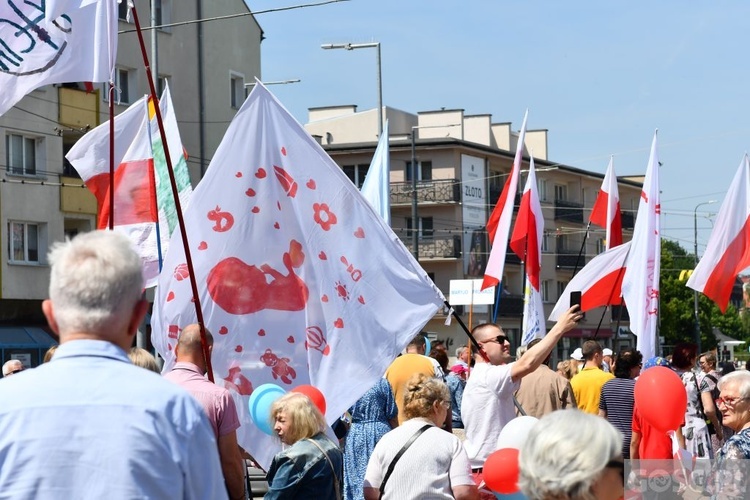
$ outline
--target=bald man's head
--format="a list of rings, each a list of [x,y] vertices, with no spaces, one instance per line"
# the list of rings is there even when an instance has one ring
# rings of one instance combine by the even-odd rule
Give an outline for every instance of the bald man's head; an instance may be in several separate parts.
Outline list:
[[[205,368],[205,364],[202,350],[200,328],[199,324],[192,324],[185,327],[180,334],[177,345],[175,350],[178,362],[191,362],[197,365]],[[213,344],[213,338],[208,329],[205,328],[206,340],[210,351]]]

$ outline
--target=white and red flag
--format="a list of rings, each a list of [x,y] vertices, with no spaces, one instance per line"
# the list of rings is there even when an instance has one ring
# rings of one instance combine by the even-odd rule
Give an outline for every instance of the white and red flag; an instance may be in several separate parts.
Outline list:
[[[177,225],[177,216],[166,165],[164,150],[152,106],[145,95],[115,118],[115,136],[114,149],[115,163],[114,226],[116,230],[126,233],[137,248],[143,262],[146,287],[154,286],[158,277],[160,257],[166,254],[170,235]],[[110,141],[109,120],[86,134],[73,146],[66,156],[97,200],[98,210],[97,229],[109,228],[110,206],[110,172],[109,157]],[[161,97],[160,106],[182,207],[186,205],[192,191],[186,162],[168,86]]]
[[[737,276],[744,269],[750,266],[750,179],[749,172],[750,166],[747,153],[741,162],[719,212],[705,252],[703,256],[687,282],[687,286],[701,292],[715,302],[722,312],[725,312]]]
[[[526,130],[528,111],[526,111],[518,139],[513,165],[497,203],[487,222],[487,229],[491,247],[482,285],[482,290],[498,285],[502,279],[509,236],[522,160]]]
[[[621,244],[623,240],[622,233],[621,210],[617,182],[617,178],[614,171],[613,159],[611,158],[600,190],[593,206],[590,218],[590,222],[606,229],[606,249],[608,250]]]
[[[195,276],[189,277],[179,231],[174,234],[159,282],[152,321],[152,341],[170,369],[174,361],[173,350],[181,328],[196,321],[190,278],[197,284],[205,325],[215,335],[212,360],[215,380],[233,391],[242,423],[238,433],[239,442],[266,468],[279,448],[278,440],[264,434],[251,422],[247,405],[253,389],[270,382],[288,390],[303,384],[315,385],[326,397],[328,422],[335,420],[382,377],[388,365],[443,305],[443,295],[381,217],[377,214],[339,167],[259,81],[234,118],[184,214]]]
[[[621,304],[621,286],[625,268],[625,262],[629,252],[631,243],[627,242],[606,251],[596,256],[577,273],[569,282],[549,316],[549,321],[557,321],[562,314],[570,308],[570,292],[575,291],[581,291],[581,310],[585,312],[598,307]]]
[[[637,335],[637,347],[645,359],[655,356],[656,352],[655,342],[658,319],[660,260],[661,255],[660,240],[660,219],[659,164],[657,150],[657,136],[655,132],[643,186],[629,253],[622,284],[622,294],[626,304],[630,319],[630,330]]]
[[[542,299],[540,289],[540,278],[542,259],[541,245],[543,236],[544,220],[537,190],[537,186],[533,156],[531,155],[529,172],[511,237],[510,246],[514,253],[525,263],[526,283],[524,296],[524,312],[522,326],[522,337],[521,344],[526,345],[534,339],[543,337],[546,333],[546,325]]]
[[[0,5],[0,90],[0,117],[28,93],[45,85],[66,82],[104,82],[110,80],[115,64],[117,41],[118,8],[114,0],[86,1],[59,1],[53,10],[61,15],[51,18],[45,17],[45,3],[19,0],[1,0]]]

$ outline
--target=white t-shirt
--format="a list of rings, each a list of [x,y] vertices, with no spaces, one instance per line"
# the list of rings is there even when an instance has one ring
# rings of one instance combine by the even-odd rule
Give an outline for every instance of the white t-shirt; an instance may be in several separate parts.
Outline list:
[[[496,450],[496,445],[500,432],[505,425],[516,416],[512,396],[520,386],[520,379],[514,383],[511,377],[511,364],[494,366],[487,363],[477,363],[471,373],[464,390],[461,408],[461,413],[466,435],[464,445],[471,462],[471,466],[475,468],[482,467],[488,455]]]
[[[473,485],[469,461],[465,450],[459,438],[434,426],[417,438],[397,462],[385,488],[383,499],[453,499],[451,487],[461,485]],[[365,487],[379,488],[390,464],[395,456],[409,439],[423,426],[433,422],[422,418],[415,418],[406,421],[401,425],[384,435],[375,447],[367,466],[364,482]]]

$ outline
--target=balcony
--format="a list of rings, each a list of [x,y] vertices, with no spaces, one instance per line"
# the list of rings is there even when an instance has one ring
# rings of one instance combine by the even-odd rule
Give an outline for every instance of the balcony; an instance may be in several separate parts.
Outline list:
[[[80,178],[71,177],[62,175],[60,178],[60,200],[62,212],[92,215],[97,215],[97,203],[96,199],[89,189],[86,188]]]
[[[58,87],[59,109],[59,120],[61,124],[75,129],[88,127],[93,128],[99,124],[99,92],[97,91],[90,93],[72,88]]]
[[[457,235],[443,237],[419,238],[418,242],[419,254],[419,260],[442,259],[458,259],[462,257],[461,237]],[[411,238],[409,236],[402,238],[402,242],[413,255],[413,243]]]
[[[554,216],[555,220],[562,220],[564,221],[582,224],[584,223],[583,210],[583,204],[569,201],[556,199],[555,202],[555,214]]]
[[[508,264],[514,264],[521,265],[522,262],[520,258],[514,253],[512,249],[508,245],[506,252],[505,263]]]
[[[576,269],[580,270],[586,263],[586,255],[581,255],[579,260],[579,251],[558,250],[556,258],[556,269],[571,270]]]
[[[417,184],[417,199],[418,203],[458,203],[461,199],[460,188],[461,184],[458,179],[443,179],[439,180],[419,181]],[[391,205],[404,205],[412,203],[412,182],[390,183],[390,199]]]
[[[498,313],[499,316],[514,317],[523,317],[524,299],[523,295],[502,295],[499,302]]]
[[[621,215],[622,229],[634,229],[635,213],[632,211],[626,211],[622,210]]]
[[[490,187],[489,190],[490,200],[489,198],[490,208],[490,212],[494,209],[502,193],[502,188],[498,188]],[[514,212],[517,211],[521,201],[521,193],[516,193],[514,201]]]

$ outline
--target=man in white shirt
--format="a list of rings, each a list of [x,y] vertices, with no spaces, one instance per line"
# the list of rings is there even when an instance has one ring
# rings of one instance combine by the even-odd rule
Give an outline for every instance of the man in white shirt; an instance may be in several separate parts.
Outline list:
[[[520,360],[512,362],[509,340],[498,325],[486,323],[473,328],[472,334],[482,350],[475,357],[476,363],[467,382],[463,396],[461,412],[466,432],[465,446],[474,471],[477,483],[481,482],[483,465],[488,455],[495,451],[498,437],[502,429],[515,415],[513,395],[519,388],[521,378],[532,372],[545,360],[564,333],[572,329],[583,315],[578,311],[580,306],[576,305],[568,310],[540,342],[529,349]]]

